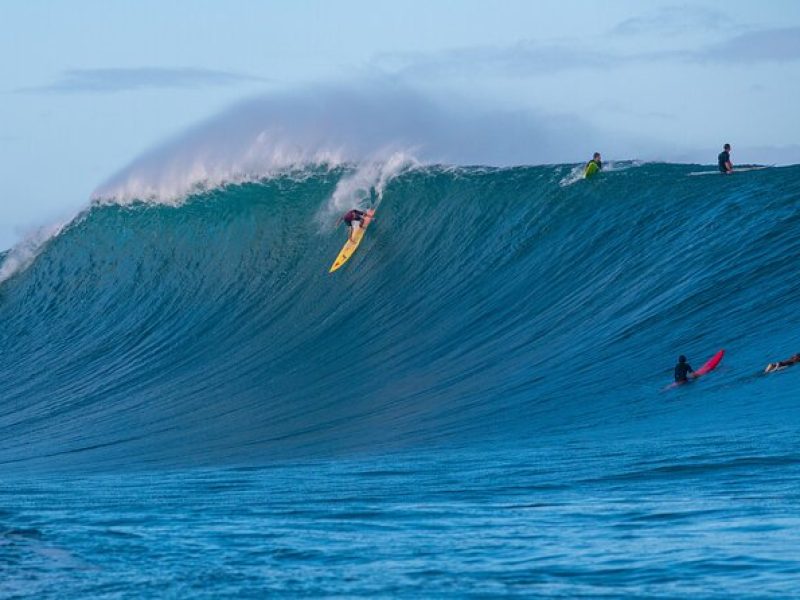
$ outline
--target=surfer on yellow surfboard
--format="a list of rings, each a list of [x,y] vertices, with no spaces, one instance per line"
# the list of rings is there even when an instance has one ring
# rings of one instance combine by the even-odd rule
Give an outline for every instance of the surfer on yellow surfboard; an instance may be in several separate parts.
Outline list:
[[[356,233],[361,229],[366,212],[356,209],[351,209],[340,218],[340,222],[344,222],[349,229],[349,241],[355,243],[356,239]]]
[[[588,162],[584,168],[584,178],[588,178],[592,176],[601,170],[602,170],[602,163],[601,156],[599,152],[595,152],[592,159]]]
[[[335,271],[348,261],[359,245],[363,237],[365,231],[372,220],[375,212],[375,208],[370,208],[366,212],[356,209],[352,209],[346,213],[340,218],[339,222],[344,222],[347,226],[349,230],[348,235],[348,239],[328,272]]]

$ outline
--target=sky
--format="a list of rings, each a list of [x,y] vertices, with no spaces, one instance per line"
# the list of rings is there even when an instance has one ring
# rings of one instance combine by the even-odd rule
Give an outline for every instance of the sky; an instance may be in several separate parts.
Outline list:
[[[600,149],[606,158],[712,163],[725,141],[734,145],[733,162],[800,163],[800,2],[794,0],[707,2],[650,2],[435,0],[387,3],[371,1],[139,0],[3,0],[0,13],[0,248],[7,248],[39,227],[67,217],[86,204],[94,191],[139,156],[239,104],[301,93],[312,98],[327,86],[346,88],[353,99],[401,88],[396,98],[426,98],[445,107],[441,118],[469,107],[495,129],[499,149],[509,120],[490,115],[529,114],[531,120],[565,130],[563,140],[526,150],[517,138],[515,156],[522,162],[581,162]]]

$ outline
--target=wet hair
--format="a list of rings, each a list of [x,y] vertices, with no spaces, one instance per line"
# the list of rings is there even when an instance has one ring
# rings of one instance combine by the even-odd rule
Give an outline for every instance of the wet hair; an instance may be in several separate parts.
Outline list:
[[[731,147],[729,143],[725,143],[723,147],[725,151],[726,150],[730,150]]]
[[[593,156],[593,158],[597,158],[600,157],[600,153],[599,152],[595,152]]]
[[[681,363],[685,363],[687,359],[686,358],[684,355],[680,355],[678,358],[678,362]]]

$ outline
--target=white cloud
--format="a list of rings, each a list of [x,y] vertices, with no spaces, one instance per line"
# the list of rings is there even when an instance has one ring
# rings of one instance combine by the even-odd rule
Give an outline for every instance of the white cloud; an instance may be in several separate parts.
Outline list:
[[[227,71],[188,67],[174,68],[147,67],[137,68],[117,68],[81,69],[66,71],[60,79],[50,84],[18,90],[24,92],[64,93],[88,92],[93,93],[103,93],[136,90],[150,88],[193,88],[215,86],[226,86],[265,80],[260,78]]]
[[[661,8],[642,16],[632,17],[621,22],[610,31],[615,35],[637,35],[658,33],[663,34],[682,34],[687,33],[731,30],[737,27],[736,23],[723,12],[708,8],[689,5],[676,5]]]

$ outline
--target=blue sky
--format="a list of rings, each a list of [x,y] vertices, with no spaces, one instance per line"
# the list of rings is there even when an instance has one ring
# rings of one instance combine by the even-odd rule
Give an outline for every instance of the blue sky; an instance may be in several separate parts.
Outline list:
[[[0,3],[0,110],[0,247],[7,247],[32,228],[68,215],[87,202],[92,190],[147,149],[245,99],[294,90],[335,83],[366,94],[384,82],[398,83],[430,98],[499,111],[529,111],[542,119],[589,124],[585,145],[574,134],[552,153],[557,160],[582,161],[596,148],[612,159],[634,158],[712,162],[723,141],[731,141],[738,162],[800,162],[800,121],[796,110],[800,89],[800,2],[616,2],[443,1],[387,3],[360,1],[124,1],[92,0],[53,1],[21,0]],[[530,162],[541,162],[541,150]]]

